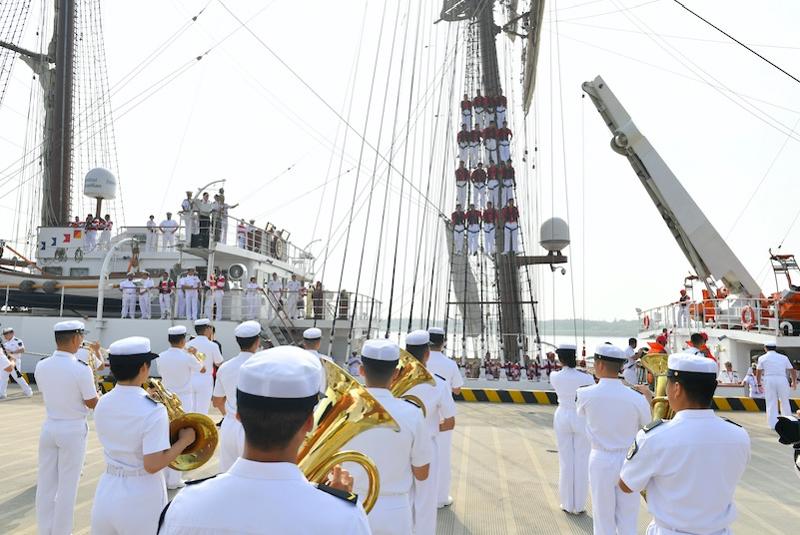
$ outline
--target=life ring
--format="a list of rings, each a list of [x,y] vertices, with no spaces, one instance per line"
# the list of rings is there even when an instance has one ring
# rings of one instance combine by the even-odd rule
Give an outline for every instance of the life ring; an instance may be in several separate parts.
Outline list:
[[[83,250],[81,248],[77,248],[74,254],[74,258],[76,262],[80,262],[83,260],[84,256]]]
[[[643,325],[645,330],[649,330],[651,323],[651,321],[649,315],[645,315],[643,318]]]
[[[751,306],[747,305],[742,310],[741,315],[741,319],[742,325],[745,330],[751,330],[755,326],[756,320],[756,315],[755,311]]]

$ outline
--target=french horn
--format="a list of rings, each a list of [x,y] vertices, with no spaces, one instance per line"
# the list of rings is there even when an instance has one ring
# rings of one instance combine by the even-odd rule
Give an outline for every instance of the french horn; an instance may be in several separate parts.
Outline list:
[[[435,386],[435,381],[432,375],[420,361],[410,353],[404,349],[400,349],[400,357],[397,368],[399,372],[397,376],[392,382],[389,388],[393,396],[411,401],[422,409],[423,415],[427,416],[427,411],[425,405],[419,397],[406,393],[414,387],[421,384],[429,384]]]

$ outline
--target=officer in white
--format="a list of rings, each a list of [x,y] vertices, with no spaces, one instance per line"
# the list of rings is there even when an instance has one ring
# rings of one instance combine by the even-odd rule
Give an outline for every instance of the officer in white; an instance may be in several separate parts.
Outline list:
[[[157,364],[158,370],[164,388],[178,396],[184,412],[189,413],[195,412],[193,402],[192,377],[194,372],[203,372],[203,365],[197,357],[195,348],[186,349],[186,327],[180,325],[168,328],[168,340],[170,348],[160,353]],[[165,468],[166,487],[170,490],[180,488],[184,486],[181,476],[181,472],[170,468]]]
[[[168,501],[163,470],[195,441],[195,431],[190,428],[179,429],[176,443],[170,445],[170,424],[165,407],[151,398],[141,386],[149,377],[151,361],[159,356],[150,351],[150,340],[143,337],[130,337],[116,341],[109,346],[110,367],[117,381],[113,390],[101,398],[97,405],[94,417],[98,438],[104,449],[106,468],[97,485],[91,513],[91,531],[93,535],[136,535],[156,532],[160,512]]]
[[[162,220],[158,227],[163,235],[163,244],[165,250],[169,250],[174,249],[175,237],[179,225],[177,221],[173,220],[171,212],[166,212],[166,219]]]
[[[283,282],[278,277],[277,273],[273,273],[271,278],[267,284],[268,291],[267,320],[270,321],[274,319],[278,310],[281,305],[281,297],[284,291]]]
[[[737,424],[716,416],[710,407],[716,387],[717,364],[711,359],[687,353],[669,355],[667,395],[671,409],[677,413],[670,421],[657,420],[640,431],[630,448],[619,477],[619,487],[623,492],[630,493],[639,501],[638,492],[647,490],[647,508],[654,517],[647,530],[648,535],[710,534],[727,535],[732,533],[730,527],[736,517],[734,493],[750,459],[751,448],[748,433]]]
[[[580,514],[584,512],[588,493],[588,464],[590,447],[586,429],[585,417],[577,415],[576,400],[578,388],[595,385],[593,377],[586,373],[576,370],[576,346],[571,344],[562,344],[557,348],[556,353],[562,366],[561,370],[551,373],[550,380],[558,397],[558,405],[554,417],[554,429],[558,446],[559,466],[559,483],[560,507],[564,511],[571,514]]]
[[[0,399],[6,397],[9,374],[13,379],[19,385],[24,395],[30,398],[33,394],[32,389],[28,384],[21,372],[21,360],[22,356],[25,352],[24,344],[22,340],[14,336],[14,329],[11,327],[5,327],[2,332],[2,339],[0,342],[5,350],[6,355],[10,357],[9,364],[13,366],[11,370],[0,369]]]
[[[183,286],[185,300],[186,314],[187,319],[196,321],[198,312],[198,294],[201,282],[194,269],[190,268],[187,275],[184,279]]]
[[[91,370],[86,364],[77,360],[74,355],[83,342],[84,324],[79,321],[57,322],[54,327],[56,350],[50,358],[42,359],[37,363],[34,375],[46,408],[46,417],[41,429],[38,454],[39,464],[36,493],[36,512],[39,535],[69,535],[72,531],[75,502],[87,443],[88,427],[86,419],[90,409],[96,406],[98,398]]]
[[[644,384],[640,387],[642,394],[636,392],[624,384],[618,377],[626,358],[621,350],[609,344],[597,346],[594,357],[595,375],[600,381],[595,385],[577,389],[577,415],[585,417],[587,433],[591,444],[589,460],[589,477],[593,508],[593,535],[636,535],[640,496],[623,493],[617,485],[620,471],[627,451],[637,432],[651,421],[650,403],[651,393]]]
[[[186,535],[198,533],[272,533],[284,535],[334,534],[341,535],[365,535],[370,533],[366,515],[351,492],[352,478],[345,472],[334,468],[331,486],[310,484],[296,465],[298,451],[306,435],[314,426],[313,410],[318,401],[322,370],[319,360],[298,347],[282,346],[257,353],[241,366],[237,386],[237,415],[245,432],[245,447],[242,455],[227,472],[197,484],[189,485],[178,494],[162,515],[161,535]]]
[[[638,384],[638,369],[636,353],[636,349],[638,342],[636,338],[628,338],[628,345],[624,350],[624,354],[627,359],[623,367],[622,374],[625,381],[631,385],[635,385]]]
[[[411,388],[407,393],[418,397],[424,404],[426,411],[425,415],[426,425],[430,437],[433,453],[429,476],[425,481],[416,481],[414,495],[414,534],[419,535],[432,535],[436,532],[438,492],[438,474],[440,469],[438,463],[438,438],[442,432],[450,431],[454,428],[456,411],[450,383],[434,374],[435,385],[423,384]],[[430,336],[427,331],[417,330],[406,335],[406,350],[426,366],[430,355]]]
[[[220,472],[226,472],[241,455],[244,449],[244,431],[236,415],[236,386],[241,366],[256,353],[261,349],[261,325],[256,321],[245,321],[237,326],[234,332],[240,351],[234,358],[225,361],[217,371],[212,400],[212,404],[223,414],[224,418],[221,425],[220,434],[219,452]]]
[[[299,317],[297,306],[300,291],[302,287],[302,283],[297,280],[297,275],[292,273],[291,278],[286,284],[287,302],[286,309],[287,307],[287,314],[291,320],[293,320]]]
[[[14,363],[8,358],[4,352],[0,351],[0,377],[5,377],[5,382],[2,384],[0,384],[0,399],[5,399],[7,396],[7,392],[8,376],[14,369]]]
[[[119,282],[119,287],[122,293],[122,299],[121,318],[135,318],[136,301],[138,290],[136,283],[133,282],[134,273],[128,272],[126,280]]]
[[[186,275],[182,273],[178,278],[176,282],[176,289],[175,289],[177,297],[176,312],[176,318],[180,319],[187,317],[187,310],[186,303],[184,286],[186,283]]]
[[[447,381],[454,395],[460,394],[464,381],[457,363],[443,353],[446,341],[446,335],[444,329],[437,327],[428,328],[430,353],[426,366],[431,373]],[[451,479],[451,462],[452,430],[439,432],[437,440],[438,448],[438,460],[439,470],[437,476],[437,504],[438,508],[450,506],[453,502],[449,492]]]
[[[146,224],[146,233],[145,252],[155,252],[157,247],[158,226],[154,220],[154,215],[150,215],[148,220]]]
[[[765,353],[758,358],[756,374],[757,385],[764,388],[767,418],[770,429],[774,429],[777,422],[778,410],[777,404],[780,400],[780,414],[784,416],[792,416],[789,395],[790,384],[787,380],[787,370],[791,375],[791,389],[797,389],[797,373],[786,355],[776,352],[777,344],[773,340],[765,344]]]
[[[320,359],[327,360],[331,362],[335,362],[332,358],[319,352],[321,345],[322,331],[318,328],[312,328],[314,327],[306,329],[303,333],[303,348]]]
[[[187,347],[196,349],[198,354],[202,354],[203,362],[202,371],[195,371],[192,378],[193,406],[195,412],[202,414],[208,414],[213,390],[213,378],[212,373],[214,365],[220,366],[223,361],[219,346],[211,340],[212,332],[210,321],[207,317],[194,321],[194,328],[197,336],[187,343]]]
[[[155,287],[154,282],[151,278],[149,272],[145,271],[144,276],[138,289],[139,305],[141,312],[141,319],[151,319],[152,310],[151,309],[152,289]]]
[[[419,407],[408,401],[395,398],[389,389],[392,380],[397,376],[400,348],[389,340],[366,340],[361,349],[362,363],[359,373],[364,377],[367,389],[389,413],[399,425],[399,432],[390,428],[373,428],[359,434],[345,445],[342,449],[362,452],[374,461],[380,474],[380,494],[368,518],[373,535],[407,535],[413,533],[413,522],[411,493],[415,480],[420,481],[427,479],[433,452],[423,414]],[[367,475],[359,465],[348,463],[344,465],[354,476],[354,492],[363,496],[367,494]]]
[[[192,234],[196,234],[196,229],[197,225],[195,223],[196,216],[193,217],[193,202],[191,190],[186,192],[187,197],[182,201],[180,214],[182,225],[184,229],[184,242],[188,245]]]
[[[258,304],[259,302],[258,295],[260,288],[259,284],[256,281],[256,277],[251,277],[245,288],[245,308],[246,306],[245,318],[251,320],[257,318]]]

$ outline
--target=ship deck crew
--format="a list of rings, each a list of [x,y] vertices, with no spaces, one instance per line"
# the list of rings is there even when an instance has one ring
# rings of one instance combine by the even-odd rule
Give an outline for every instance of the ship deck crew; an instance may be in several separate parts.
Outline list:
[[[260,287],[256,281],[257,280],[255,276],[249,278],[250,279],[245,288],[245,319],[251,320],[256,318],[259,307],[259,297],[258,295]]]
[[[181,204],[181,210],[179,213],[181,219],[181,223],[184,229],[184,242],[187,246],[190,244],[192,235],[196,234],[197,226],[195,223],[194,204],[191,191],[186,191],[186,197]]]
[[[87,444],[88,426],[86,420],[89,410],[96,406],[98,398],[91,370],[86,364],[78,361],[74,355],[83,342],[84,324],[78,320],[55,323],[54,330],[56,349],[50,358],[41,360],[37,363],[34,375],[46,408],[46,418],[41,429],[38,454],[39,463],[35,502],[38,532],[43,535],[69,535],[72,531],[75,502]]]
[[[495,96],[493,98],[495,105],[496,118],[497,124],[502,124],[506,123],[507,99],[502,93],[502,90],[498,90],[498,94]]]
[[[203,362],[203,369],[193,373],[192,381],[193,401],[192,405],[195,413],[208,414],[213,390],[213,365],[222,365],[223,359],[219,346],[212,340],[212,327],[209,319],[204,318],[194,321],[194,327],[197,337],[188,342],[187,346],[195,348],[198,354],[202,353],[204,357]]]
[[[502,162],[499,167],[494,162],[490,162],[486,170],[487,178],[487,202],[491,202],[494,206],[498,206],[499,195],[500,191],[500,182],[499,177],[502,177]]]
[[[472,101],[469,99],[468,94],[464,94],[463,99],[460,104],[461,114],[461,123],[462,127],[468,131],[472,129]]]
[[[482,137],[481,133],[481,129],[477,127],[470,132],[469,147],[469,158],[467,163],[469,168],[476,168],[480,160],[480,146]]]
[[[718,384],[740,384],[740,380],[738,375],[733,369],[732,362],[726,361],[724,364],[724,369],[719,373],[718,380]]]
[[[256,321],[244,321],[236,327],[234,332],[240,351],[235,357],[224,362],[217,371],[213,394],[212,403],[224,416],[220,431],[219,458],[220,471],[225,473],[242,454],[244,450],[244,432],[240,422],[236,416],[237,409],[236,402],[236,388],[240,369],[245,362],[261,349],[261,325]]]
[[[632,385],[638,384],[638,369],[637,364],[636,349],[638,342],[636,338],[628,338],[628,346],[625,348],[624,353],[627,360],[623,366],[622,375],[626,382]]]
[[[456,193],[457,203],[464,206],[466,202],[467,193],[470,177],[470,171],[466,168],[463,160],[459,163],[459,168],[455,171],[456,183]]]
[[[158,226],[154,219],[155,215],[150,215],[148,220],[146,224],[146,231],[145,252],[155,252],[157,248]]]
[[[302,286],[301,282],[297,280],[297,275],[293,273],[290,280],[286,284],[286,292],[287,298],[286,313],[291,321],[300,317],[298,310],[298,300]]]
[[[282,280],[279,279],[277,273],[273,271],[272,277],[267,284],[268,295],[267,318],[268,321],[272,321],[277,316],[278,310],[280,310],[282,303],[281,299],[284,292],[284,286]]]
[[[623,352],[609,343],[597,347],[595,354],[595,375],[599,380],[598,384],[577,389],[576,415],[585,417],[587,433],[591,444],[589,463],[589,477],[593,509],[593,535],[636,535],[640,496],[624,493],[617,485],[621,468],[627,451],[639,430],[651,421],[650,392],[645,385],[640,387],[641,395],[624,384],[618,377],[625,360]]]
[[[426,480],[416,482],[414,497],[414,534],[419,535],[432,535],[436,532],[438,491],[438,474],[440,469],[438,462],[438,438],[441,432],[450,431],[455,427],[456,410],[450,385],[443,377],[433,374],[436,385],[420,384],[410,389],[407,393],[418,397],[423,403],[426,409],[425,420],[431,443],[433,452],[429,475]],[[406,350],[426,366],[430,355],[430,336],[427,331],[417,330],[406,335]]]
[[[494,122],[490,122],[488,127],[484,128],[480,135],[483,139],[484,146],[486,153],[486,162],[499,162],[497,147],[498,149],[498,143],[497,136],[498,130]]]
[[[110,247],[111,237],[113,226],[110,214],[106,214],[101,222],[101,231],[99,243],[100,247],[104,250],[106,250]]]
[[[432,373],[444,378],[449,384],[453,395],[460,394],[464,381],[457,363],[443,353],[446,341],[446,335],[443,329],[438,327],[432,327],[428,329],[430,354],[426,367]],[[437,507],[448,507],[454,502],[450,493],[451,467],[452,429],[439,432],[437,440],[438,450],[439,470],[437,476]]]
[[[14,329],[11,327],[5,327],[2,332],[2,339],[0,342],[5,350],[5,354],[0,353],[5,360],[9,361],[7,365],[0,367],[0,399],[5,398],[8,384],[9,374],[19,386],[26,397],[32,397],[33,393],[25,378],[21,373],[22,357],[25,352],[24,344],[22,340],[14,336]],[[10,365],[12,369],[6,369]]]
[[[163,236],[163,244],[164,250],[170,250],[174,249],[175,243],[175,236],[178,229],[178,222],[172,219],[172,212],[166,212],[166,219],[162,220],[159,225],[159,229]]]
[[[487,175],[481,164],[479,163],[477,168],[471,173],[471,180],[473,187],[473,203],[477,206],[482,209],[485,204],[486,198],[486,181]]]
[[[777,344],[771,341],[764,345],[765,353],[758,358],[756,375],[757,385],[764,388],[764,394],[766,406],[767,419],[770,429],[774,429],[778,414],[778,402],[780,402],[780,414],[784,416],[793,416],[789,400],[789,389],[797,389],[797,373],[786,355],[776,352]],[[787,370],[791,375],[791,386],[787,380]]]
[[[677,303],[678,307],[677,327],[687,327],[689,323],[689,303],[691,299],[687,293],[686,289],[680,289],[680,297]]]
[[[499,154],[499,161],[506,162],[510,160],[510,138],[513,137],[513,133],[508,127],[507,123],[503,122],[504,123],[497,123],[502,125],[502,127],[498,129],[496,134]]]
[[[476,95],[472,101],[472,108],[474,117],[475,129],[480,130],[484,129],[488,124],[486,113],[486,98],[481,94],[480,90],[476,90]]]
[[[488,255],[493,255],[495,252],[495,233],[498,216],[497,211],[491,201],[487,201],[487,207],[482,213],[484,236],[484,252]]]
[[[158,533],[164,535],[186,535],[198,533],[254,534],[268,532],[284,535],[302,535],[326,533],[348,535],[368,535],[370,531],[366,516],[355,495],[351,493],[352,479],[347,472],[334,468],[331,486],[310,484],[295,464],[299,448],[314,425],[313,411],[318,401],[322,370],[319,361],[307,352],[295,347],[281,346],[257,353],[241,366],[237,384],[237,413],[245,434],[244,453],[227,472],[183,489],[162,514],[163,523]]]
[[[195,200],[194,207],[197,213],[199,230],[196,239],[193,238],[192,247],[208,248],[210,244],[211,220],[212,206],[208,192],[204,192],[201,198]]]
[[[84,249],[88,252],[93,251],[97,245],[97,231],[98,221],[90,214],[88,214],[84,225],[85,234],[84,232]]]
[[[165,271],[162,273],[162,277],[158,284],[160,319],[168,319],[172,317],[172,295],[175,291],[175,283],[169,277],[169,273]]]
[[[143,337],[130,337],[116,341],[109,346],[109,357],[111,369],[117,381],[114,389],[99,400],[94,414],[95,426],[99,441],[103,446],[106,470],[98,482],[91,513],[91,531],[93,535],[135,535],[156,532],[160,512],[167,503],[167,493],[163,471],[186,448],[195,441],[195,431],[190,428],[179,429],[176,444],[170,445],[170,425],[166,408],[152,399],[141,386],[149,377],[151,361],[159,357],[150,351],[150,340]]]
[[[502,206],[507,205],[509,199],[514,198],[514,189],[516,184],[515,177],[515,170],[510,158],[502,165],[502,187],[501,198]]]
[[[669,355],[667,395],[671,409],[677,414],[667,422],[657,420],[640,431],[629,450],[619,477],[619,487],[624,492],[631,493],[639,501],[638,492],[647,490],[647,507],[653,518],[647,530],[647,535],[702,534],[731,534],[730,527],[736,516],[734,493],[750,459],[750,440],[746,431],[737,424],[716,416],[710,407],[716,387],[716,364],[708,359],[692,354],[683,353]]]
[[[203,287],[203,311],[201,315],[206,318],[213,319],[213,311],[214,295],[216,287],[216,279],[215,274],[212,273],[204,282]]]
[[[512,252],[517,253],[520,251],[519,246],[519,212],[517,208],[514,204],[514,199],[510,198],[506,206],[501,211],[501,217],[504,227],[504,250],[502,254],[506,255]]]
[[[151,307],[151,299],[152,297],[151,292],[154,287],[154,282],[150,277],[149,272],[145,271],[140,285],[137,289],[142,319],[151,319],[152,314]]]
[[[474,204],[471,203],[468,210],[465,215],[467,226],[466,226],[468,241],[468,254],[477,255],[479,247],[479,241],[481,230],[481,211],[476,209]]]
[[[169,328],[167,334],[170,348],[160,353],[157,364],[162,383],[166,390],[175,394],[179,398],[184,412],[189,413],[195,412],[192,385],[192,377],[194,372],[203,372],[203,365],[196,356],[196,349],[191,348],[191,353],[186,350],[186,336],[187,330],[185,326],[180,325]],[[170,468],[165,468],[165,475],[167,489],[174,489],[183,487],[183,482],[181,478],[181,472]]]
[[[186,318],[193,321],[197,319],[198,315],[198,295],[201,282],[194,269],[190,268],[184,280],[183,286],[186,312]]]
[[[122,294],[122,299],[121,318],[128,318],[132,319],[135,317],[136,299],[138,291],[137,286],[133,281],[134,273],[128,272],[126,280],[119,282],[119,287]]]
[[[553,424],[558,447],[559,469],[559,492],[561,509],[570,514],[580,514],[585,511],[588,489],[588,465],[590,448],[589,439],[586,433],[586,417],[577,415],[576,400],[578,388],[595,385],[593,377],[586,373],[576,370],[577,346],[569,344],[563,344],[558,347],[556,352],[563,369],[551,374],[550,379],[558,397],[558,406],[555,413]]]
[[[361,351],[362,361],[360,372],[364,378],[367,389],[389,413],[399,425],[399,432],[388,428],[373,428],[360,433],[348,442],[342,449],[361,452],[374,461],[380,474],[380,494],[368,518],[373,535],[407,535],[413,533],[413,519],[411,501],[411,493],[415,480],[422,481],[428,478],[433,451],[421,409],[409,401],[394,397],[388,387],[396,376],[400,353],[397,345],[388,340],[365,340]],[[368,489],[366,473],[360,465],[346,462],[345,466],[354,476],[354,492],[365,497]]]
[[[176,318],[179,319],[186,318],[186,304],[184,287],[186,278],[186,274],[181,273],[176,282],[176,294],[177,298],[176,307]]]
[[[456,209],[451,216],[451,222],[453,226],[454,250],[456,255],[459,255],[463,254],[464,243],[465,225],[466,216],[462,208],[462,204],[457,204]]]
[[[462,162],[466,162],[468,158],[470,135],[469,131],[464,124],[462,126],[462,130],[458,132],[456,140],[458,145],[459,153],[459,160]]]
[[[226,278],[220,273],[215,279],[214,284],[215,284],[213,292],[214,318],[217,322],[223,320],[223,304],[225,292]]]

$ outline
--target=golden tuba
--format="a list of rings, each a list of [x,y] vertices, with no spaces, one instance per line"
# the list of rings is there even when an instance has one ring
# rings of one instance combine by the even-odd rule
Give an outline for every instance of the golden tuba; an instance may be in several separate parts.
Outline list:
[[[392,394],[396,397],[409,400],[421,407],[423,415],[427,415],[426,407],[420,398],[411,394],[403,395],[418,384],[425,384],[436,385],[435,381],[431,373],[425,368],[424,364],[406,350],[400,348],[400,358],[398,364],[399,374],[392,382],[389,388]]]
[[[338,451],[354,437],[365,430],[377,427],[390,427],[399,432],[399,425],[386,410],[360,383],[334,363],[322,359],[321,363],[326,377],[326,388],[325,395],[314,410],[314,429],[308,434],[299,451],[297,464],[310,482],[323,483],[334,466],[346,462],[354,462],[361,465],[367,473],[369,480],[369,490],[363,504],[365,511],[369,512],[377,500],[380,490],[380,481],[377,468],[372,460],[362,453],[354,451]]]
[[[651,402],[651,407],[653,419],[671,419],[674,415],[674,411],[671,410],[667,397],[667,385],[668,355],[663,353],[648,353],[640,358],[640,363],[653,375],[654,381],[654,396]]]
[[[195,441],[186,448],[175,460],[170,463],[169,467],[179,471],[187,471],[196,469],[203,465],[212,457],[218,442],[218,431],[213,421],[207,415],[196,413],[185,413],[180,400],[176,394],[167,391],[158,379],[149,378],[144,387],[150,394],[151,399],[163,404],[167,411],[170,424],[170,443],[174,444],[177,440],[179,430],[183,428],[193,428],[196,434]]]

